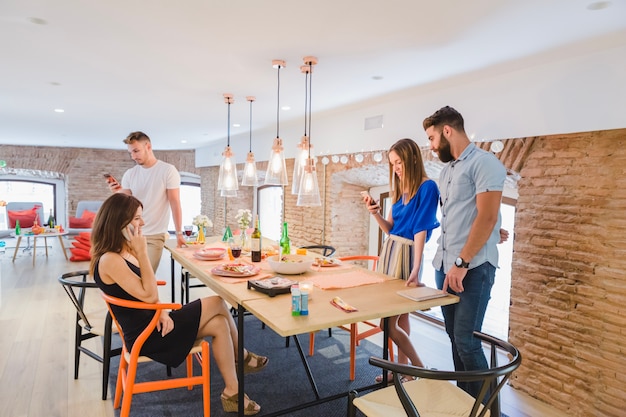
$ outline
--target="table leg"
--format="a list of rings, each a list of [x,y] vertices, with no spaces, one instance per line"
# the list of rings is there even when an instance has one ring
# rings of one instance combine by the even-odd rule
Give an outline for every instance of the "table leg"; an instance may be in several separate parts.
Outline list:
[[[170,255],[171,261],[171,302],[175,304],[175,261],[172,255]],[[182,300],[181,298],[181,302],[182,304]]]
[[[240,303],[237,308],[238,343],[237,361],[238,393],[238,416],[244,416],[244,376],[244,315],[245,309]]]
[[[37,235],[33,236],[33,266],[35,266],[36,254],[36,246],[37,248],[36,241],[36,236]]]
[[[389,338],[389,317],[385,317],[383,320],[383,359],[388,360],[388,352],[389,346],[388,342]],[[383,387],[386,387],[388,382],[388,372],[383,369],[382,379],[382,383]]]
[[[58,236],[61,248],[66,259],[67,260],[69,260],[68,257],[66,249],[64,245],[62,236]]]
[[[48,252],[47,237],[44,236],[44,240],[46,253],[46,257],[48,257]]]
[[[20,235],[19,235],[15,237],[17,237],[17,241],[16,245],[15,250],[12,261],[14,262],[16,258],[17,253],[21,243],[22,236]]]

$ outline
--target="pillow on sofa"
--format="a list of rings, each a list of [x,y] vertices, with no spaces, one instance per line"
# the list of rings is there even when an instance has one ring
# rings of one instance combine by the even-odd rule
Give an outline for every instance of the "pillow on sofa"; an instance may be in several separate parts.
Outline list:
[[[82,261],[87,261],[91,259],[90,252],[83,249],[77,248],[70,248],[70,250],[73,256],[70,257],[70,261],[75,261],[73,262]]]
[[[7,215],[9,219],[9,228],[15,228],[16,220],[19,220],[21,228],[28,228],[33,226],[35,219],[37,215],[37,208],[39,207],[35,206],[31,209],[23,210],[7,210]]]
[[[96,215],[96,213],[88,210],[83,210],[81,217],[81,218],[85,219],[89,219],[92,221],[95,219]]]
[[[93,218],[84,218],[70,217],[69,220],[69,227],[72,228],[92,228]]]
[[[91,246],[86,244],[83,242],[79,240],[75,240],[71,242],[72,246],[76,248],[86,250],[84,251],[89,251],[91,247]]]

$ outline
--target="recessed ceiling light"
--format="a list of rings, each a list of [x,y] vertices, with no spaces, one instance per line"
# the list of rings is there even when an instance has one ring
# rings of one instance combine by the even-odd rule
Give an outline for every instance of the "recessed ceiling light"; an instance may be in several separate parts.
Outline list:
[[[377,75],[375,76],[370,77],[373,79],[371,80],[383,80],[384,78],[383,76]]]
[[[181,141],[182,144],[186,144],[187,142],[187,140],[183,139]]]
[[[30,20],[29,21],[34,24],[42,25],[46,25],[48,22],[42,18],[32,17],[28,19]]]
[[[232,127],[233,126],[234,127],[238,127],[242,126],[238,123],[233,123]]]
[[[587,7],[588,10],[599,10],[604,9],[610,6],[612,2],[608,1],[598,1],[596,2],[590,3]]]
[[[58,109],[54,109],[54,112],[59,113],[64,113],[64,109],[56,108]]]
[[[281,110],[286,111],[292,110],[291,109],[291,107],[289,106],[285,106],[281,107]]]

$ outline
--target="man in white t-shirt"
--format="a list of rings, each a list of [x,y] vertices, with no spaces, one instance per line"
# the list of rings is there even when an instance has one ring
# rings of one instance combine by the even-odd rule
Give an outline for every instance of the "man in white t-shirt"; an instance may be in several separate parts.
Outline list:
[[[143,205],[143,217],[145,224],[142,230],[147,240],[149,257],[154,271],[158,268],[165,241],[168,237],[168,228],[170,211],[172,216],[176,232],[177,243],[179,247],[186,245],[182,232],[182,212],[180,200],[180,175],[174,166],[157,159],[153,152],[150,139],[145,133],[138,131],[130,133],[123,141],[127,146],[131,157],[138,165],[126,171],[123,176],[121,185],[115,182],[109,184],[111,191],[129,194],[139,199]]]

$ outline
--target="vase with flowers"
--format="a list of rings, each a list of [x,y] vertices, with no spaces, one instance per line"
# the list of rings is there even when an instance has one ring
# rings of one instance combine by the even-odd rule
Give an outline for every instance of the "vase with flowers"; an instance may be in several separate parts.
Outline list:
[[[196,241],[200,244],[205,244],[205,238],[206,228],[214,226],[209,218],[205,215],[198,214],[200,215],[195,216],[192,223],[198,227],[198,233]]]
[[[249,245],[250,240],[247,234],[247,231],[251,223],[252,219],[252,212],[248,209],[239,209],[236,218],[238,225],[240,229],[241,245],[244,250],[248,251],[250,244]]]

